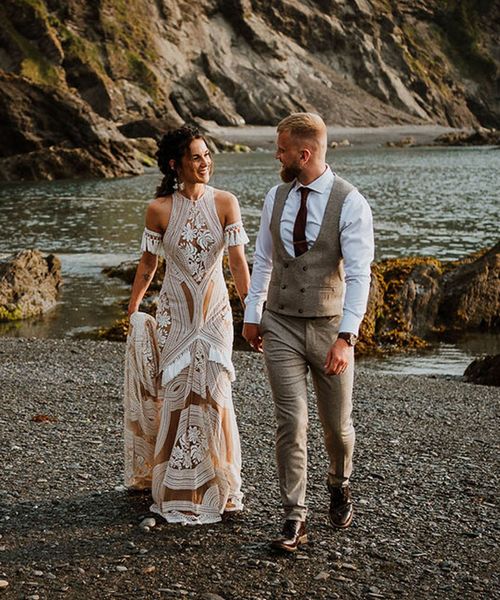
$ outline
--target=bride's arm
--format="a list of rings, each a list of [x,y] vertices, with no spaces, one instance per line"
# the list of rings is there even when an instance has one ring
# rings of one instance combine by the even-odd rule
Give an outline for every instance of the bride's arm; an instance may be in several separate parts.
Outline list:
[[[225,243],[227,247],[230,271],[234,280],[239,297],[243,304],[249,289],[250,281],[250,275],[248,266],[245,255],[244,246],[248,241],[241,219],[241,214],[239,204],[237,198],[232,194],[225,191],[217,190],[216,195],[216,199],[217,211],[222,225],[224,229]]]
[[[157,202],[153,201],[148,207],[146,214],[146,226],[145,235],[150,237],[149,243],[146,244],[146,248],[138,264],[132,288],[128,309],[128,316],[137,311],[144,296],[153,278],[157,268],[158,262],[158,250],[161,246],[161,238],[163,234]],[[155,253],[151,252],[156,249]]]
[[[138,310],[141,302],[152,280],[158,264],[158,256],[145,251],[142,255],[137,268],[132,288],[131,296],[128,307],[128,315],[129,317]]]
[[[249,270],[244,251],[244,245],[235,245],[228,248],[229,265],[232,276],[235,282],[236,288],[241,301],[244,307],[244,301],[248,293],[250,282],[250,277]]]

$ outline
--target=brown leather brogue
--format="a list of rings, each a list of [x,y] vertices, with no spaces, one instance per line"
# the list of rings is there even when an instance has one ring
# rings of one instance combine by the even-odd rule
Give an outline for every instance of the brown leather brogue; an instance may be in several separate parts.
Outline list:
[[[305,521],[290,520],[286,520],[283,527],[282,533],[280,537],[272,541],[270,545],[274,550],[278,550],[286,552],[295,552],[299,546],[307,543],[307,535],[305,525]]]
[[[341,529],[349,527],[353,518],[353,506],[351,496],[351,491],[349,486],[343,487],[329,487],[331,497],[329,513],[329,517],[332,527]]]

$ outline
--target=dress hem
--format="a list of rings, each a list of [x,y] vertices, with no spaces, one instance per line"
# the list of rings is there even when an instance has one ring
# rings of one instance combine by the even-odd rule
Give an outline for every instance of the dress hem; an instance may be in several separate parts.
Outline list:
[[[217,523],[222,521],[222,514],[227,512],[239,512],[244,510],[244,505],[239,499],[230,497],[227,501],[234,505],[230,507],[226,507],[220,512],[213,511],[209,512],[200,512],[197,514],[187,514],[179,510],[174,509],[162,510],[156,502],[150,506],[150,511],[162,517],[167,523],[187,525],[191,526]]]

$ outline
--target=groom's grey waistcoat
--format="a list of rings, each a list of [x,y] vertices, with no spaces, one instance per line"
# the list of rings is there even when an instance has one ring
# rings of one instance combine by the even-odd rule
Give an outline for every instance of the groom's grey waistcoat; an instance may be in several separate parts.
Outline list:
[[[340,235],[339,224],[341,211],[345,198],[355,188],[349,183],[336,175],[327,204],[318,236],[311,248],[299,257],[292,257],[287,252],[280,236],[280,222],[287,197],[294,184],[282,184],[277,188],[270,226],[273,244],[273,268],[268,293],[266,307],[273,312],[296,317],[320,317],[342,315],[344,289],[343,262],[340,245]]]

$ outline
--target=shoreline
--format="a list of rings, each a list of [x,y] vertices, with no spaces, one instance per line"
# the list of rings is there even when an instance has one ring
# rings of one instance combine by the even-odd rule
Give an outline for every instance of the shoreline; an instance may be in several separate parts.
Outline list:
[[[333,139],[338,142],[347,138],[352,145],[369,147],[383,145],[387,142],[398,142],[402,139],[410,136],[415,139],[415,144],[424,145],[431,143],[437,137],[445,133],[457,132],[463,130],[432,124],[427,125],[398,125],[375,127],[351,127],[327,126],[329,145]],[[276,128],[272,126],[259,126],[247,125],[239,127],[222,127],[211,123],[206,126],[209,134],[234,144],[244,144],[251,148],[274,149],[276,133]]]
[[[325,484],[326,459],[316,410],[311,402],[309,432],[308,532],[312,541],[293,556],[279,556],[268,549],[268,542],[282,526],[275,466],[273,406],[260,355],[236,351],[233,356],[237,374],[233,395],[242,444],[245,511],[233,520],[213,526],[190,528],[167,524],[159,519],[149,533],[139,527],[152,501],[147,494],[129,495],[123,487],[122,390],[124,344],[78,340],[0,338],[0,366],[3,485],[0,493],[2,565],[0,579],[8,582],[3,598],[177,598],[240,600],[382,598],[436,598],[493,597],[499,585],[495,503],[498,496],[497,420],[500,390],[453,379],[418,376],[381,375],[358,368],[356,375],[354,417],[357,435],[353,489],[356,515],[351,529],[334,532],[327,524],[328,499]]]

